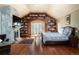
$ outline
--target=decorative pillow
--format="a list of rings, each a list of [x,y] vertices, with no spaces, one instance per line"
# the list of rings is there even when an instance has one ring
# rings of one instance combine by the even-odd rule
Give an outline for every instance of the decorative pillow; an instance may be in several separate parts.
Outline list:
[[[62,27],[59,31],[60,34],[63,34],[64,27]]]
[[[2,42],[2,39],[0,39],[0,42]]]
[[[69,36],[71,34],[72,28],[68,27],[65,27],[64,31],[63,32],[64,35]]]

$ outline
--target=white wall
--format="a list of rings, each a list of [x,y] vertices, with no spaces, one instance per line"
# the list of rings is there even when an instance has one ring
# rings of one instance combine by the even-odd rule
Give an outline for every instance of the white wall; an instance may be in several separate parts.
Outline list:
[[[76,11],[71,14],[71,26],[77,27],[79,30],[79,10]]]
[[[70,26],[75,27],[79,30],[79,9],[75,11],[69,14],[71,14],[71,22]],[[58,19],[58,31],[60,31],[61,27],[67,26],[66,23],[66,17],[62,17],[61,19]],[[79,33],[76,34],[79,36]]]

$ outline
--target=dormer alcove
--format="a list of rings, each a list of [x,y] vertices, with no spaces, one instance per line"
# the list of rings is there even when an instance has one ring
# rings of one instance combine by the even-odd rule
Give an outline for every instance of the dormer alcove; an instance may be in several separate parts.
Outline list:
[[[23,37],[30,37],[31,35],[32,30],[31,27],[32,29],[31,25],[32,27],[31,23],[32,21],[39,20],[45,23],[44,32],[57,32],[57,24],[56,19],[52,17],[46,13],[30,13],[28,14],[23,17],[22,16],[21,24],[22,28],[20,29],[21,33],[20,32],[22,38]]]

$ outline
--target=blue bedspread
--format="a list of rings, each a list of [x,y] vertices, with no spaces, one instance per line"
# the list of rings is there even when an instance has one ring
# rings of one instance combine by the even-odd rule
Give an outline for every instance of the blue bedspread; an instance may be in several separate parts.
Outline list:
[[[67,41],[68,39],[69,38],[65,35],[61,34],[57,32],[52,32],[54,33],[50,32],[46,32],[48,33],[42,33],[43,35],[43,42],[45,43],[47,41]]]

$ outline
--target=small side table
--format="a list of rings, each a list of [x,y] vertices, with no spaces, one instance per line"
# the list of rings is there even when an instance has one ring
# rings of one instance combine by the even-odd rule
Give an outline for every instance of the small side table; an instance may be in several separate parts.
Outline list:
[[[77,36],[74,36],[70,43],[71,47],[76,48],[78,48],[78,44],[79,40]]]

